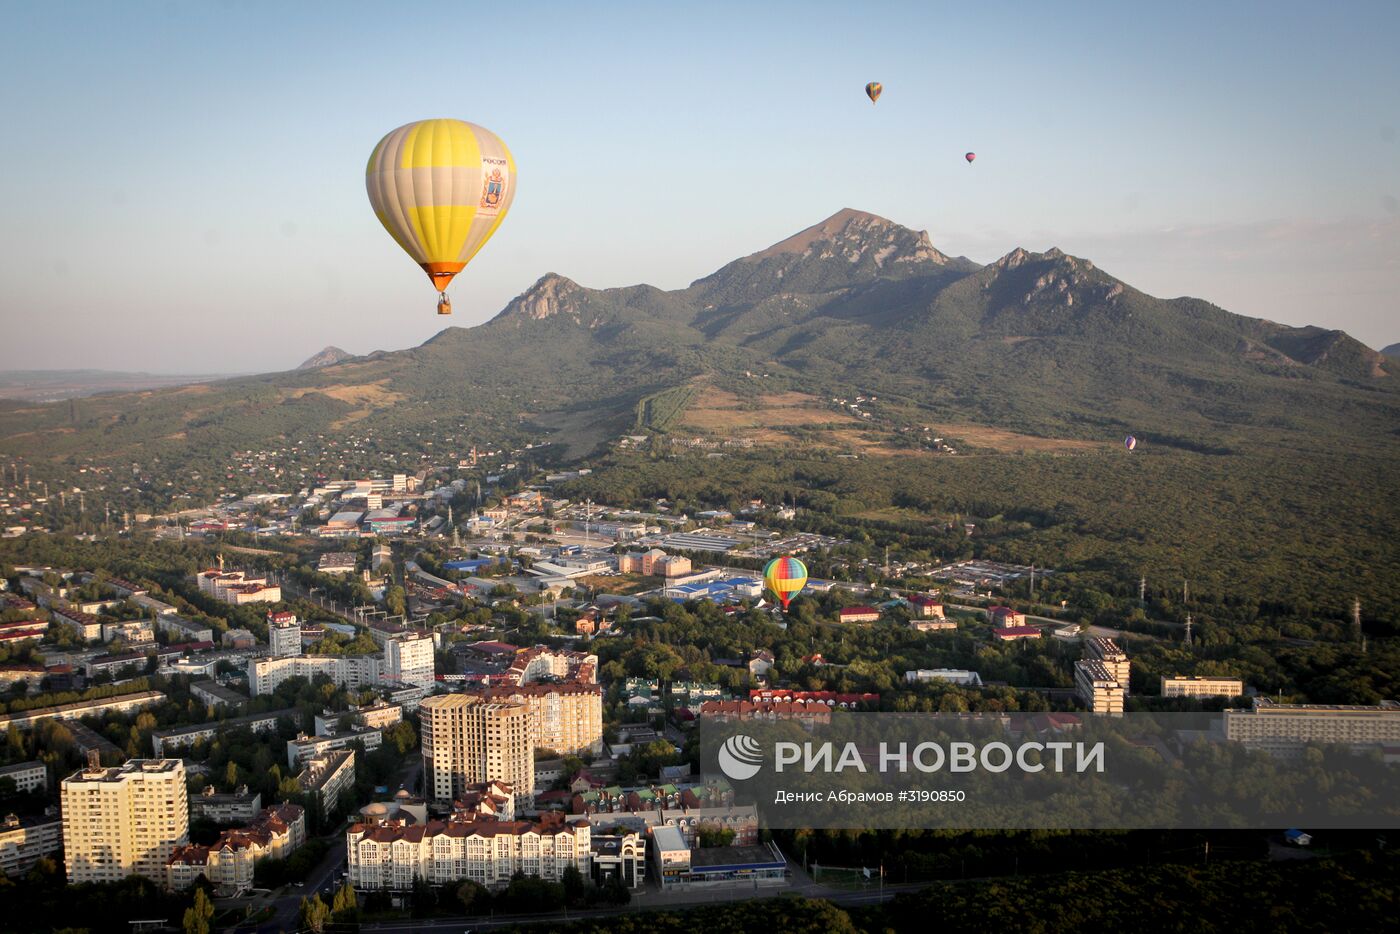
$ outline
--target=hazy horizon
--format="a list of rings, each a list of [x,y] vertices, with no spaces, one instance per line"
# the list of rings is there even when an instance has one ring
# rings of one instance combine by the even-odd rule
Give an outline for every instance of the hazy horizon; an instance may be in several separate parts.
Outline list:
[[[1400,5],[1374,2],[1335,11],[1301,3],[1183,4],[1167,9],[950,5],[716,4],[697,11],[622,4],[597,9],[435,4],[412,14],[366,4],[196,6],[75,4],[10,10],[0,77],[13,92],[0,176],[9,221],[0,232],[0,320],[7,328],[0,369],[101,369],[165,374],[266,372],[291,368],[329,344],[356,354],[416,346],[444,327],[479,325],[548,271],[600,288],[646,283],[673,290],[850,206],[923,230],[941,251],[987,263],[1012,250],[1058,247],[1155,296],[1195,295],[1241,315],[1344,330],[1376,349],[1400,340],[1400,139],[1400,62],[1388,45],[1400,26]],[[521,184],[511,216],[452,288],[456,316],[436,317],[431,286],[374,220],[363,192],[364,163],[374,142],[400,123],[438,114],[475,121],[499,133],[515,153]],[[420,22],[461,23],[427,43]],[[885,84],[878,107],[861,93],[869,79]]]

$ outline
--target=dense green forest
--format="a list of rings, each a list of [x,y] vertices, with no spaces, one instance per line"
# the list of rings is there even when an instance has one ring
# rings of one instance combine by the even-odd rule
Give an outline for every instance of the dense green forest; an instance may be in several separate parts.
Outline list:
[[[1292,457],[1174,453],[1112,456],[1004,456],[850,460],[810,453],[786,452],[780,457],[760,452],[715,458],[614,456],[589,475],[562,485],[561,494],[616,505],[649,505],[663,496],[677,513],[724,506],[737,510],[753,498],[798,504],[800,528],[852,537],[871,555],[888,543],[903,559],[980,557],[1057,569],[1040,595],[1046,604],[1067,598],[1074,606],[1135,608],[1140,575],[1165,617],[1181,621],[1181,583],[1187,579],[1196,619],[1232,624],[1258,619],[1320,623],[1346,617],[1356,596],[1378,635],[1400,633],[1400,517],[1391,490],[1400,489],[1400,462],[1392,458],[1300,453]],[[978,524],[971,539],[947,529],[954,521]]]
[[[1191,932],[1223,930],[1297,932],[1379,931],[1389,929],[1394,919],[1395,880],[1400,864],[1394,854],[1364,851],[1344,857],[1283,862],[1218,861],[1195,867],[1173,865],[943,883],[872,906],[842,907],[827,901],[784,897],[711,905],[685,910],[652,911],[551,926],[568,934],[690,934],[696,930],[723,934],[756,931],[862,934],[866,932],[993,931],[1143,930]],[[521,933],[536,929],[519,926],[509,929]]]

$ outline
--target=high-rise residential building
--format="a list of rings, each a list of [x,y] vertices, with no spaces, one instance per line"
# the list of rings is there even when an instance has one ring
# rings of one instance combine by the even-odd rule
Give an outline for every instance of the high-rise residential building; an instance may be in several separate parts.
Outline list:
[[[434,642],[429,634],[411,631],[391,636],[385,640],[383,677],[388,680],[430,688],[434,685],[435,669]]]
[[[1198,676],[1164,676],[1161,680],[1161,692],[1163,697],[1237,697],[1245,694],[1242,680],[1237,678]]]
[[[1130,662],[1126,654],[1112,638],[1094,637],[1086,640],[1084,658],[1099,661],[1119,685],[1126,696],[1129,692]]]
[[[1300,755],[1307,743],[1334,744],[1353,746],[1400,746],[1400,703],[1386,699],[1377,705],[1280,704],[1263,697],[1255,697],[1252,708],[1226,710],[1224,714],[1226,739],[1282,757]]]
[[[600,685],[577,683],[531,683],[469,690],[468,693],[486,700],[523,704],[529,711],[529,741],[532,749],[547,749],[566,755],[602,752],[602,723],[601,690]]]
[[[301,635],[301,626],[295,614],[283,611],[269,614],[267,618],[268,626],[268,639],[273,657],[283,657],[296,656],[302,654]]]
[[[439,807],[447,807],[470,786],[495,780],[509,783],[517,796],[532,796],[534,788],[533,746],[531,742],[530,712],[524,703],[498,702],[470,694],[450,694],[425,698],[420,706],[425,797]]]
[[[185,767],[181,759],[132,759],[117,767],[102,767],[92,756],[89,765],[61,782],[61,806],[67,882],[118,882],[134,872],[162,885],[167,883],[167,862],[175,848],[188,843],[188,810]]]
[[[1075,661],[1075,686],[1078,697],[1091,712],[1119,714],[1123,713],[1125,692],[1121,684],[1100,660],[1094,659]]]

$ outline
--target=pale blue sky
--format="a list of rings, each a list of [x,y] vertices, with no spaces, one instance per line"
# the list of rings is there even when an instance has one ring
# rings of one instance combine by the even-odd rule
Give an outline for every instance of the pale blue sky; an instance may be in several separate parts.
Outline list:
[[[369,149],[390,128],[428,116],[462,117],[497,131],[516,155],[521,186],[507,222],[452,288],[458,326],[482,322],[547,270],[598,288],[644,282],[674,289],[850,205],[927,231],[940,249],[987,262],[1017,246],[1065,249],[1156,295],[1196,294],[1243,314],[1343,328],[1375,347],[1400,338],[1400,2],[1368,3],[705,3],[44,3],[6,4],[0,38],[0,327],[0,368],[97,367],[175,372],[255,371],[290,367],[328,343],[357,353],[416,345],[441,328],[428,282],[372,218],[362,176]],[[870,79],[886,85],[877,108],[861,92]]]

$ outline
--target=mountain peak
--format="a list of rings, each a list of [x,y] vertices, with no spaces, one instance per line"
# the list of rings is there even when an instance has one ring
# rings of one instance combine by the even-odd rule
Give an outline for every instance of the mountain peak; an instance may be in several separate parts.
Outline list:
[[[873,250],[872,256],[877,267],[882,267],[888,262],[902,263],[923,262],[946,265],[949,259],[931,245],[926,231],[915,231],[880,216],[850,208],[844,208],[822,221],[766,249],[750,256],[749,260],[760,260],[788,255],[824,258],[839,256],[855,264],[869,251]]]
[[[563,314],[578,319],[579,299],[584,289],[566,277],[551,272],[544,275],[537,282],[510,302],[496,318],[508,318],[540,320]]]
[[[328,346],[322,350],[306,360],[297,367],[298,370],[316,369],[334,365],[352,359],[353,355],[335,346]]]
[[[1042,253],[1036,253],[1017,247],[991,264],[989,268],[1000,270],[1015,269],[1028,263],[1049,263],[1077,271],[1093,271],[1095,267],[1092,261],[1069,255],[1057,247],[1053,247]]]

